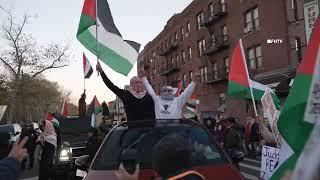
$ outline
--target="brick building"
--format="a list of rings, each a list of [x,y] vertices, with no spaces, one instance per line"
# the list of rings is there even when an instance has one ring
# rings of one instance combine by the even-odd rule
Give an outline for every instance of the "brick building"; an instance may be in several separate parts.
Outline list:
[[[234,47],[238,40],[242,38],[250,75],[253,80],[266,84],[274,90],[284,102],[295,74],[295,70],[305,50],[306,44],[306,37],[304,17],[304,0],[265,0],[261,1],[255,0],[194,0],[180,13],[176,14],[169,19],[162,32],[154,39],[147,44],[139,55],[138,62],[144,64],[148,79],[157,93],[162,86],[171,84],[179,79],[183,81],[184,86],[188,84],[195,73],[200,73],[202,78],[199,91],[195,92],[201,103],[197,107],[202,117],[211,116],[217,113],[222,113],[226,116],[234,116],[243,118],[252,111],[251,101],[239,100],[231,98],[227,95],[228,75],[231,55]],[[260,110],[259,102],[257,102]]]

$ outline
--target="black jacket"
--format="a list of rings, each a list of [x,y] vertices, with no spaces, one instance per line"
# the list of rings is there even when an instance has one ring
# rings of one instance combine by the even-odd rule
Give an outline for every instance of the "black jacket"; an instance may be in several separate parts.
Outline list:
[[[155,118],[154,103],[152,98],[147,92],[146,94],[143,98],[139,99],[133,96],[130,91],[121,89],[114,85],[105,74],[102,71],[101,76],[102,78],[107,87],[121,99],[123,103],[127,118],[128,121],[145,120],[154,120]]]

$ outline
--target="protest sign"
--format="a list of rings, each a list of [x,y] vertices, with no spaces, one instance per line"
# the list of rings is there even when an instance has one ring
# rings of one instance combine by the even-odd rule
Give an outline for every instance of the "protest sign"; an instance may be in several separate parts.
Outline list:
[[[271,94],[269,90],[267,90],[262,97],[261,100],[264,111],[264,115],[265,113],[267,117],[268,118],[271,129],[275,136],[275,139],[279,147],[281,144],[281,136],[277,126],[278,120],[280,113],[281,112],[277,110],[274,104]]]
[[[268,146],[263,146],[262,150],[261,163],[261,170],[260,177],[265,180],[268,180],[272,175],[275,168],[278,163],[279,159],[279,149]]]
[[[8,106],[0,106],[0,122],[4,114],[7,107]]]

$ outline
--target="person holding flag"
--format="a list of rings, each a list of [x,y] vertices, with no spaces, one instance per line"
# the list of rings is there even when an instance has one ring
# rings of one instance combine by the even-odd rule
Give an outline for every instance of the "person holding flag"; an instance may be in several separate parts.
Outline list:
[[[130,88],[129,90],[125,90],[121,89],[114,85],[106,75],[103,70],[99,62],[96,67],[96,69],[100,74],[102,79],[107,87],[121,99],[124,105],[125,112],[127,116],[127,120],[128,122],[132,121],[147,120],[153,120],[155,119],[154,110],[154,103],[152,98],[148,93],[147,95],[146,91],[143,86],[140,78],[136,76],[131,78],[130,83]]]

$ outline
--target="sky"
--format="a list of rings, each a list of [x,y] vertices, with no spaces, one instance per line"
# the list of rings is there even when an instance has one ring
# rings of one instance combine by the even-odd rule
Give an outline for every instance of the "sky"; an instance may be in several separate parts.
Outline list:
[[[62,69],[55,69],[44,74],[46,78],[59,84],[65,90],[72,92],[70,102],[77,103],[83,90],[84,85],[82,65],[82,52],[85,52],[95,71],[96,57],[83,47],[76,38],[76,34],[84,0],[0,0],[0,5],[8,8],[12,8],[13,13],[18,19],[23,17],[24,13],[31,15],[31,23],[26,27],[25,31],[32,34],[38,41],[44,44],[55,42],[63,43],[70,42],[71,46],[72,56],[70,65]],[[163,29],[166,23],[175,13],[179,13],[193,1],[191,0],[115,0],[108,0],[114,21],[124,39],[129,39],[141,43],[140,52],[146,44],[157,36]],[[116,96],[105,86],[99,75],[94,71],[91,77],[85,81],[86,86],[87,102],[89,104],[95,94],[97,95],[99,102],[105,101],[108,102],[114,100]],[[113,83],[122,89],[129,82],[130,78],[137,74],[136,63],[127,77],[118,73],[101,63],[104,70]],[[0,20],[2,24],[4,20],[3,13],[0,9]],[[0,47],[6,45],[0,40]]]

